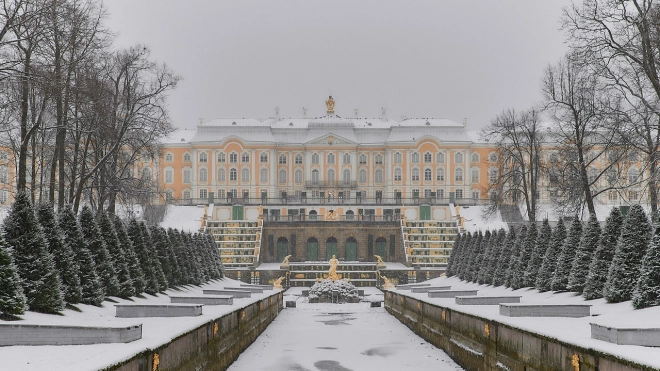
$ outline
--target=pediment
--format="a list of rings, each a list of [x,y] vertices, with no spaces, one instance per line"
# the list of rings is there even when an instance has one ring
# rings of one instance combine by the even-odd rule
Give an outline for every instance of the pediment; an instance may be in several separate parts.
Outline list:
[[[330,133],[317,138],[310,141],[305,144],[312,145],[353,145],[357,143],[347,139],[334,134]]]

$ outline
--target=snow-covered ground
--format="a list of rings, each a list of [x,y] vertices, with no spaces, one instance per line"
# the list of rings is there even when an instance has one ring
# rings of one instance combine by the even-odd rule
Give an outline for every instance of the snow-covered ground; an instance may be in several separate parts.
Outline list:
[[[499,305],[455,305],[455,299],[429,298],[427,293],[414,294],[409,290],[393,290],[400,294],[410,296],[420,300],[462,312],[476,315],[540,334],[587,348],[591,348],[655,368],[660,368],[660,348],[625,345],[618,345],[591,338],[590,322],[622,328],[638,327],[645,328],[660,328],[660,307],[652,307],[634,311],[630,302],[609,304],[603,299],[586,301],[575,293],[559,293],[549,292],[541,293],[534,289],[526,288],[515,290],[509,288],[475,284],[463,281],[455,277],[441,277],[424,282],[437,286],[451,286],[452,290],[477,289],[480,296],[495,296],[510,295],[521,296],[521,303],[560,304],[590,304],[592,317],[576,318],[566,318],[510,317],[499,315]]]
[[[484,231],[488,229],[492,231],[502,228],[508,230],[507,223],[504,222],[499,211],[495,213],[488,219],[484,218],[483,214],[486,207],[482,206],[461,206],[459,212],[460,216],[464,218],[464,223],[463,227],[466,231],[475,232],[480,230]]]
[[[130,343],[65,346],[16,346],[0,347],[0,370],[23,371],[86,371],[100,369],[125,360],[145,350],[155,348],[167,343],[172,339],[223,315],[248,305],[273,294],[273,290],[267,290],[262,294],[252,294],[251,298],[234,298],[234,304],[230,306],[223,305],[217,306],[204,305],[202,316],[192,317],[162,318],[116,318],[114,303],[107,301],[103,302],[103,308],[81,304],[77,305],[83,312],[66,309],[61,316],[28,312],[21,316],[24,320],[13,322],[0,321],[0,323],[19,324],[39,324],[111,327],[142,324],[142,339]],[[145,298],[136,298],[132,301],[112,297],[119,304],[161,304],[170,303],[169,295],[181,295],[202,294],[202,289],[221,288],[225,286],[239,286],[240,282],[226,278],[219,280],[215,280],[200,286],[187,285],[176,289],[167,290],[165,294],[154,296],[144,294]]]
[[[201,226],[201,220],[204,215],[205,210],[204,207],[192,206],[182,206],[168,205],[163,221],[159,225],[165,229],[170,228],[177,229],[184,232],[191,232],[196,233]]]
[[[383,307],[373,308],[366,302],[351,304],[308,304],[305,299],[299,296],[302,288],[291,288],[286,292],[285,300],[297,300],[297,307],[284,309],[261,335],[230,367],[230,371],[267,369],[275,371],[294,370],[298,371],[399,370],[462,370],[443,351],[428,343],[414,333],[385,311]],[[368,298],[383,298],[382,293],[378,289],[366,287],[365,292]]]

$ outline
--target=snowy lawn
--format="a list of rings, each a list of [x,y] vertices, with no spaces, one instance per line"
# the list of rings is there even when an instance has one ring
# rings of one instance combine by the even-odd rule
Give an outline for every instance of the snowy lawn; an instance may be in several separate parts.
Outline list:
[[[592,317],[572,318],[507,317],[499,314],[499,305],[455,305],[455,299],[429,298],[426,293],[415,294],[408,290],[392,290],[399,294],[409,296],[430,303],[486,318],[518,328],[537,333],[586,348],[591,348],[642,364],[660,369],[660,348],[625,345],[618,345],[591,338],[590,323],[625,328],[635,327],[646,328],[660,328],[660,307],[654,307],[638,310],[633,309],[630,301],[616,304],[607,304],[604,299],[586,300],[572,292],[557,293],[549,292],[541,293],[535,289],[526,288],[515,290],[509,288],[478,284],[462,281],[456,277],[441,277],[424,282],[437,286],[452,285],[452,290],[477,289],[480,296],[521,296],[521,304],[590,304]]]
[[[274,371],[286,370],[307,371],[396,370],[432,370],[436,371],[451,370],[462,370],[443,351],[428,343],[418,336],[381,308],[370,308],[368,302],[349,304],[311,304],[299,296],[303,288],[296,287],[286,291],[284,300],[297,300],[297,308],[285,308],[252,345],[229,367],[230,371],[267,369]],[[364,287],[367,299],[383,298],[382,293],[376,288]]]
[[[130,343],[63,346],[18,346],[0,347],[1,370],[40,371],[78,371],[97,370],[128,359],[145,350],[155,348],[188,331],[196,328],[212,320],[262,299],[277,291],[265,290],[263,294],[252,294],[252,298],[234,299],[233,305],[210,306],[205,304],[202,316],[192,317],[149,318],[115,318],[115,303],[103,301],[103,308],[81,304],[77,305],[83,313],[67,309],[61,316],[28,312],[21,316],[24,320],[12,322],[0,321],[0,323],[29,324],[42,324],[88,326],[120,326],[136,324],[142,324],[142,339]],[[203,295],[202,290],[216,288],[220,289],[225,286],[238,286],[242,283],[227,278],[215,280],[200,286],[187,285],[176,289],[167,290],[166,294],[175,296],[196,294]],[[113,298],[119,304],[161,304],[170,303],[169,295],[161,294],[155,297],[144,293],[145,299],[135,297],[133,301]]]

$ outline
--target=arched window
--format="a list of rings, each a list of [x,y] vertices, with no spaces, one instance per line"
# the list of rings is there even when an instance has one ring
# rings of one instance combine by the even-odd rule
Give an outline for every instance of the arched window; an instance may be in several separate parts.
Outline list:
[[[285,164],[287,163],[287,159],[285,154],[280,154],[279,157],[278,163],[281,164]]]
[[[474,183],[479,183],[480,173],[480,169],[476,167],[473,167],[471,170],[471,182]]]
[[[312,171],[312,181],[314,184],[318,184],[319,180],[319,171],[315,169],[315,170]]]
[[[237,163],[238,161],[238,154],[235,152],[231,152],[229,156],[229,162],[232,163]]]
[[[458,152],[456,153],[455,154],[455,158],[454,162],[457,163],[462,163],[463,161],[463,154],[462,152]]]
[[[262,152],[260,155],[260,162],[263,163],[267,163],[268,161],[268,154],[266,152]]]
[[[474,163],[478,163],[479,161],[479,157],[478,153],[472,153],[471,156],[471,162]]]
[[[361,183],[365,183],[367,180],[367,175],[366,170],[362,169],[359,173],[359,180]]]
[[[8,167],[5,165],[0,165],[0,183],[5,184],[7,184],[9,181],[9,174]]]
[[[295,156],[294,163],[297,164],[302,164],[303,162],[303,158],[302,154],[296,154]]]
[[[367,156],[365,154],[361,154],[359,157],[359,164],[363,164],[362,165],[367,163]]]
[[[318,261],[318,240],[314,237],[310,237],[307,241],[307,255],[306,260],[309,261]],[[314,212],[314,216],[312,219],[312,212],[310,211],[309,219],[314,220],[316,219],[316,211],[311,210]]]
[[[343,172],[343,182],[346,183],[350,183],[351,179],[351,174],[350,170],[346,169]]]
[[[169,152],[165,154],[164,159],[165,162],[173,162],[173,154],[170,152]]]
[[[317,153],[313,153],[312,156],[312,164],[318,164],[319,162],[319,155]]]
[[[191,191],[189,189],[185,189],[183,192],[183,199],[187,200],[191,199]]]
[[[461,168],[457,168],[455,171],[455,181],[458,182],[463,182],[463,169]]]
[[[496,153],[495,152],[491,152],[489,155],[489,162],[497,162],[498,157]]]
[[[402,157],[401,153],[397,152],[395,153],[394,154],[394,162],[395,164],[399,164],[402,163]]]
[[[608,183],[611,185],[615,184],[619,179],[619,175],[617,169],[613,168],[611,168],[608,170],[607,179]]]
[[[498,169],[494,167],[491,167],[488,172],[489,174],[489,182],[491,183],[495,183],[497,182],[498,174]]]
[[[152,177],[152,171],[150,167],[144,167],[142,170],[142,174],[141,176],[142,180],[146,182],[151,181]]]
[[[262,168],[260,171],[260,182],[268,182],[268,171],[266,168]]]
[[[375,160],[375,164],[379,165],[382,164],[383,164],[383,159],[382,155],[378,154],[377,156],[376,154]]]
[[[436,163],[440,163],[440,164],[445,162],[445,157],[443,152],[438,152],[436,155]]]
[[[427,181],[431,181],[432,179],[432,173],[431,169],[428,169],[428,168],[424,170],[424,180]]]
[[[326,260],[330,260],[334,255],[335,257],[338,255],[337,248],[337,239],[333,237],[331,237],[326,240]]]
[[[183,157],[183,161],[186,162],[191,162],[191,157],[190,153],[186,152],[187,153],[184,153]]]
[[[230,181],[237,181],[237,169],[233,168],[231,169],[230,170]]]
[[[208,197],[208,190],[206,189],[199,189],[199,198],[204,199]]]
[[[440,182],[444,182],[445,179],[444,168],[438,168],[436,172],[436,181]]]
[[[279,237],[277,241],[277,261],[283,261],[286,256],[289,255],[288,250],[288,239],[285,237]]]
[[[330,164],[334,164],[335,162],[335,155],[333,153],[329,153],[331,154],[328,154],[327,159],[327,163]]]
[[[412,163],[419,163],[420,161],[420,157],[419,153],[415,152],[413,152],[411,157],[412,161]]]
[[[418,168],[413,168],[412,171],[412,181],[419,181],[420,179],[420,172]]]
[[[402,172],[400,168],[398,168],[394,170],[394,181],[401,181],[402,179]]]
[[[639,170],[633,167],[634,168],[629,169],[628,172],[628,182],[631,184],[636,182],[639,176]]]
[[[250,154],[247,152],[243,152],[241,156],[241,162],[244,163],[249,163],[250,159]]]
[[[218,169],[217,177],[217,181],[220,182],[225,182],[226,180],[226,174],[225,169],[221,168]]]
[[[188,184],[190,184],[192,181],[192,169],[188,167],[185,167],[182,171],[182,175],[183,183]]]
[[[225,163],[226,161],[226,156],[224,152],[219,152],[217,156],[217,159],[218,163]]]
[[[335,182],[335,171],[333,169],[329,169],[327,175],[328,173],[328,182]]]
[[[207,163],[208,161],[208,156],[206,152],[200,152],[199,155],[199,162],[202,163]]]
[[[383,174],[381,170],[379,169],[380,170],[376,170],[375,175],[375,182],[378,183],[382,183],[383,181]]]
[[[343,164],[350,164],[351,162],[351,158],[350,154],[346,153],[343,156]]]
[[[302,183],[303,174],[301,170],[296,170],[294,174],[294,179],[295,183]]]
[[[354,237],[350,237],[346,240],[345,245],[345,261],[357,261],[357,241]],[[348,211],[347,214],[347,219],[352,220],[354,217],[352,214],[349,218]]]
[[[287,179],[286,170],[282,169],[279,172],[279,183],[286,183],[287,181]]]
[[[250,180],[250,172],[248,168],[244,168],[243,170],[242,168],[242,182],[249,182]]]
[[[312,209],[309,213],[309,220],[316,220],[318,215],[317,211],[313,210]],[[316,238],[314,238],[312,239],[316,240]],[[311,260],[313,259],[309,259],[307,260]]]
[[[431,163],[432,161],[432,154],[430,152],[426,152],[424,155],[424,163]]]
[[[201,168],[199,171],[199,181],[202,182],[207,182],[208,180],[208,172],[206,168]]]
[[[174,171],[175,170],[171,167],[166,167],[164,173],[164,181],[166,184],[170,184],[173,183]]]

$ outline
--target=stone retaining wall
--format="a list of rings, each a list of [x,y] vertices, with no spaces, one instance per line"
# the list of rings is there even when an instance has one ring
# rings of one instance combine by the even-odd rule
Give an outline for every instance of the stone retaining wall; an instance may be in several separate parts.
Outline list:
[[[107,368],[102,371],[150,371],[154,370],[181,371],[191,371],[195,370],[216,371],[226,370],[241,353],[253,342],[278,314],[283,305],[283,292],[277,292],[263,299],[224,315],[182,335],[155,349],[147,350],[124,362]]]
[[[385,307],[387,311],[424,339],[447,353],[457,363],[467,371],[528,371],[532,370],[627,371],[640,370],[649,371],[654,369],[595,350],[584,348],[531,332],[519,329],[488,319],[464,313],[434,304],[430,304],[389,290],[385,294]]]

